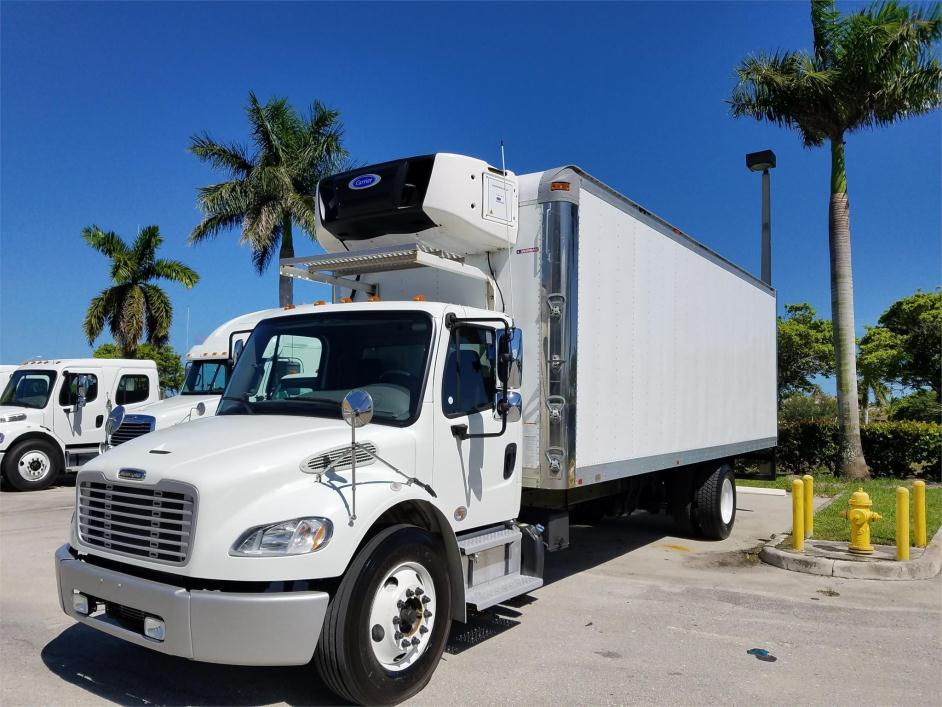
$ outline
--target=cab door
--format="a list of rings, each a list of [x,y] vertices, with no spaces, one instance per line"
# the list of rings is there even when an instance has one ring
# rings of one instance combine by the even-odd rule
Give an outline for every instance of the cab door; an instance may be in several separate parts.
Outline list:
[[[497,330],[484,324],[460,323],[445,331],[437,359],[441,363],[436,373],[434,466],[436,491],[442,498],[442,505],[457,531],[516,518],[519,509],[520,495],[519,465],[516,461],[519,446],[520,424],[507,424],[505,430],[502,418],[496,412],[496,397],[501,388],[497,370]]]
[[[106,406],[106,383],[103,379],[103,370],[94,366],[64,370],[58,389],[54,393],[52,402],[53,416],[53,428],[68,450],[78,450],[82,447],[93,447],[104,441],[104,423],[108,412]],[[84,392],[84,405],[81,397],[80,392]]]

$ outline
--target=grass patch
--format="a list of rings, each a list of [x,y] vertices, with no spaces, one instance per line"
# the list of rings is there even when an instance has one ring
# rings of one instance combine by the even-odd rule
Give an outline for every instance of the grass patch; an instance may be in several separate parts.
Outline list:
[[[901,485],[910,489],[910,528],[912,533],[913,522],[912,511],[912,480],[879,479],[860,483],[846,483],[847,488],[837,495],[827,507],[815,513],[814,528],[814,539],[850,541],[849,522],[840,516],[840,512],[849,508],[850,495],[861,487],[869,494],[873,504],[873,509],[882,516],[882,520],[876,522],[871,525],[871,543],[890,545],[895,545],[896,501],[896,488]],[[926,487],[926,513],[927,541],[931,539],[942,523],[942,487]]]
[[[840,477],[836,477],[823,469],[814,474],[814,490],[816,496],[832,497],[846,490],[848,482]],[[798,475],[783,474],[777,476],[775,480],[740,478],[735,479],[737,486],[772,488],[783,489],[787,491],[791,490],[793,480],[803,478]]]

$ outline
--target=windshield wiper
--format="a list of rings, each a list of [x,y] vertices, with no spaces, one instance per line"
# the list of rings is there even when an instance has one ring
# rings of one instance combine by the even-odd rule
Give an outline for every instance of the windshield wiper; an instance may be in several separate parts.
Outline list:
[[[240,397],[232,396],[222,396],[220,400],[227,401],[234,401],[242,404],[243,407],[252,415],[256,414],[251,406],[248,401]]]

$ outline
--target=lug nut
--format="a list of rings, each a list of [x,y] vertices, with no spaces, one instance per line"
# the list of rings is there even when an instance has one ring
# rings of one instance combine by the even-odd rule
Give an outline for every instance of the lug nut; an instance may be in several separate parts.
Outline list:
[[[415,592],[411,589],[407,589],[406,592],[406,597],[408,598],[412,598],[415,594]]]
[[[425,610],[423,615],[425,619],[426,618],[430,618],[433,615],[431,611],[427,610]]]
[[[401,601],[403,600],[398,600],[397,603],[397,608],[401,610],[402,609],[405,607],[405,602]]]
[[[427,626],[423,625],[421,626],[420,627],[420,633],[424,634],[428,632],[429,630]]]
[[[395,625],[399,625],[402,619],[398,616],[394,616],[392,619],[392,623]]]
[[[414,647],[415,646],[419,645],[420,641],[418,637],[413,637],[411,641],[411,643]]]
[[[394,640],[398,640],[402,639],[403,634],[401,632],[397,631],[394,634]]]
[[[416,587],[415,594],[416,596],[420,596],[424,594],[424,590],[420,587],[418,587],[417,589]]]
[[[410,641],[407,639],[403,639],[401,642],[401,647],[404,648],[408,648],[410,645]]]
[[[431,598],[430,597],[426,595],[421,598],[422,603],[427,604],[431,602]]]

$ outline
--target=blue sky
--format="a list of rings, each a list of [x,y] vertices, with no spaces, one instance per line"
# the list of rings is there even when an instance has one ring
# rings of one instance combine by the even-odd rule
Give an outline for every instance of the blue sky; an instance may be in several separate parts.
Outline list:
[[[186,343],[186,311],[190,308],[190,341],[197,341],[228,317],[277,304],[275,269],[258,278],[236,233],[193,248],[185,238],[199,218],[194,191],[219,177],[186,152],[189,135],[205,130],[224,141],[247,139],[243,109],[249,89],[262,97],[285,96],[301,107],[316,98],[341,111],[351,156],[361,164],[438,151],[459,152],[499,163],[499,141],[506,143],[508,167],[522,174],[568,163],[576,163],[753,273],[759,266],[759,178],[744,167],[744,152],[772,147],[780,164],[773,174],[774,279],[781,303],[808,301],[829,317],[830,306],[827,241],[828,154],[801,148],[797,135],[758,123],[732,120],[723,101],[733,85],[733,68],[743,55],[764,49],[809,47],[811,40],[807,3],[463,4],[2,3],[0,26],[0,363],[14,363],[35,355],[70,357],[89,353],[80,326],[89,300],[109,283],[105,259],[82,243],[80,229],[92,223],[132,239],[138,227],[156,222],[166,238],[162,256],[184,259],[203,277],[194,290],[167,285],[176,310],[171,342],[182,354]],[[940,284],[940,113],[938,112],[894,127],[850,136],[847,149],[858,328],[874,321],[893,299]],[[296,301],[310,302],[325,295],[312,285],[297,284]],[[317,250],[310,241],[298,240],[298,255]]]

